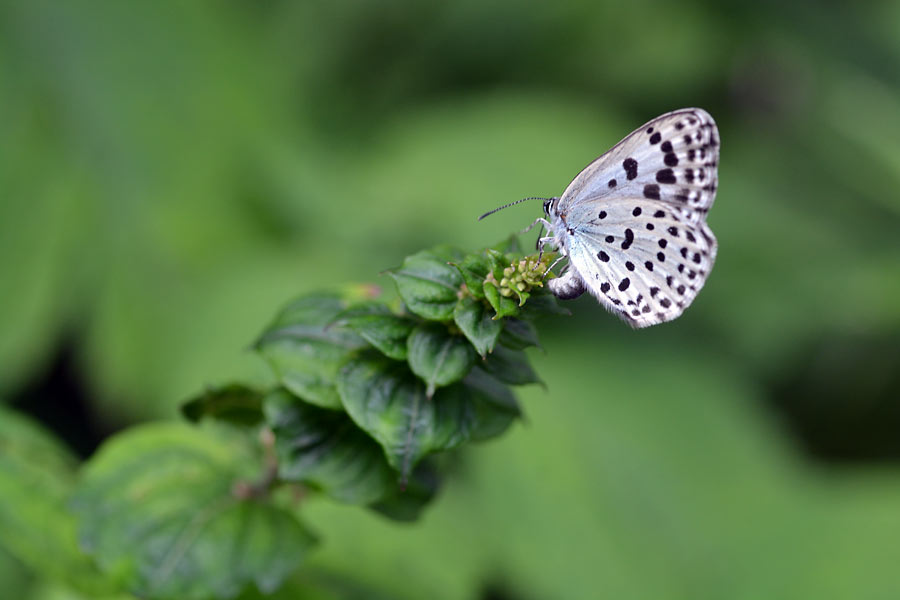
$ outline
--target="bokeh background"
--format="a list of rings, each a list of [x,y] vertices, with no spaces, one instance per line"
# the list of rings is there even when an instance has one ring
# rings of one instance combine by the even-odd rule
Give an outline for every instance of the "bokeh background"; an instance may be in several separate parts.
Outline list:
[[[340,1],[143,2],[33,0],[0,4],[0,394],[6,403],[42,421],[85,457],[110,433],[141,420],[178,418],[178,403],[207,384],[265,376],[247,347],[279,306],[299,293],[350,281],[390,282],[378,272],[437,242],[477,250],[525,226],[540,212],[539,202],[517,206],[476,224],[478,213],[526,195],[558,195],[579,169],[641,123],[671,109],[700,105],[717,118],[722,142],[719,194],[709,221],[720,242],[717,265],[703,292],[681,320],[648,330],[631,331],[588,298],[568,304],[575,314],[541,322],[544,351],[531,355],[547,386],[521,390],[528,419],[507,436],[464,454],[436,503],[416,525],[397,525],[366,511],[312,500],[305,516],[324,541],[297,577],[325,577],[341,597],[525,600],[552,598],[897,598],[900,590],[900,2],[626,2]],[[0,578],[9,597],[45,598],[46,585],[0,550]]]

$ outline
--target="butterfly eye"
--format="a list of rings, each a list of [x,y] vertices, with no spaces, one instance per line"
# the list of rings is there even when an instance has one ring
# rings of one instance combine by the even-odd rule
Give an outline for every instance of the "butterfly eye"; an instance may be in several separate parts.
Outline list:
[[[543,210],[546,215],[549,215],[550,205],[552,201],[552,199],[546,199],[543,204]]]

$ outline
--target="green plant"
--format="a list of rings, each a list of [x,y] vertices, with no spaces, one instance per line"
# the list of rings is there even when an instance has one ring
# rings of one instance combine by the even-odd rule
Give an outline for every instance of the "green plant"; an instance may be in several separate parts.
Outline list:
[[[125,591],[147,598],[232,598],[253,582],[262,593],[275,591],[317,541],[303,520],[303,499],[314,493],[341,503],[362,506],[398,521],[414,521],[436,494],[446,469],[445,452],[501,435],[522,413],[510,386],[540,382],[523,350],[539,344],[533,318],[560,309],[542,284],[554,255],[523,257],[513,238],[497,247],[469,255],[445,245],[407,257],[400,267],[389,271],[400,297],[386,303],[374,286],[353,286],[339,291],[307,295],[289,303],[263,332],[253,347],[271,366],[274,381],[266,390],[236,382],[208,389],[183,405],[183,413],[193,425],[158,423],[137,426],[110,438],[76,475],[71,458],[46,434],[16,425],[1,431],[0,489],[16,491],[22,504],[37,487],[23,488],[20,479],[49,478],[48,470],[63,474],[45,494],[46,503],[33,505],[26,526],[45,530],[48,541],[66,531],[57,556],[42,554],[33,541],[12,549],[24,560],[94,596]],[[0,513],[0,525],[23,521],[11,511]],[[63,523],[58,527],[43,522],[50,513]]]

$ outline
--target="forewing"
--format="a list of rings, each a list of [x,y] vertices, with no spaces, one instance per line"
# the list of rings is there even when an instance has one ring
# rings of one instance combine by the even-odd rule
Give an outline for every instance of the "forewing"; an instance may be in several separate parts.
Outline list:
[[[613,203],[596,197],[582,203],[573,210],[573,222],[577,222],[567,239],[570,264],[581,276],[589,290],[611,311],[638,328],[669,321],[679,316],[693,300],[704,284],[714,264],[717,247],[716,239],[703,220],[695,221],[685,216],[682,211],[663,201],[643,198],[620,198]]]
[[[627,136],[609,151],[582,170],[568,186],[559,201],[558,213],[568,213],[579,204],[601,198],[609,201],[638,198],[660,201],[677,207],[686,217],[699,221],[712,206],[717,188],[717,170],[719,155],[719,134],[713,118],[703,109],[691,108],[670,112],[650,121]]]

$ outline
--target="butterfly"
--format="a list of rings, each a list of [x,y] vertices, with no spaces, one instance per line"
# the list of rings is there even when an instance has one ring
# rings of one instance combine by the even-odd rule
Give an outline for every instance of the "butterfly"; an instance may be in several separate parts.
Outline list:
[[[571,182],[560,197],[547,199],[544,204],[545,219],[538,219],[551,234],[538,240],[542,250],[548,244],[569,261],[562,275],[547,282],[552,293],[562,299],[571,299],[589,290],[604,307],[637,329],[673,320],[689,306],[707,280],[716,258],[717,240],[705,221],[716,195],[719,154],[719,134],[713,118],[703,109],[689,108],[663,114],[634,131],[582,170]]]

